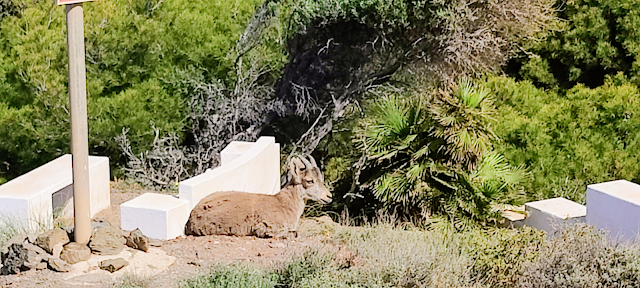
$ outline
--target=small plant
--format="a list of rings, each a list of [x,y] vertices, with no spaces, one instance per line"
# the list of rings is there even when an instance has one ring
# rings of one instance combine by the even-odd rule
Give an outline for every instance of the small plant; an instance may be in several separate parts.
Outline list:
[[[131,274],[127,274],[127,275],[120,277],[116,282],[112,283],[111,288],[140,288],[153,287],[149,285],[150,280],[149,279],[141,277]]]
[[[267,273],[246,265],[234,264],[236,265],[220,265],[214,266],[211,272],[205,275],[198,276],[190,279],[184,280],[180,283],[179,287],[184,288],[271,288],[276,287],[276,278],[274,274]]]

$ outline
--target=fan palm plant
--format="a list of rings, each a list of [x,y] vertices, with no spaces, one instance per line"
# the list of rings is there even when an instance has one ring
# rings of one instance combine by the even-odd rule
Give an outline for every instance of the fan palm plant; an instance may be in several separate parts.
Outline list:
[[[386,87],[377,92],[384,95],[375,101],[355,132],[357,146],[367,157],[367,178],[363,182],[383,204],[386,208],[411,216],[429,217],[438,216],[453,221],[456,227],[462,228],[470,223],[486,223],[496,216],[491,208],[494,203],[513,199],[518,193],[517,185],[526,175],[522,167],[510,167],[502,156],[491,152],[491,141],[494,137],[491,125],[495,109],[488,91],[474,87],[470,81],[465,79],[456,84],[449,92],[441,91],[437,94],[417,94]]]
[[[431,115],[438,125],[434,126],[433,136],[444,139],[446,143],[444,148],[450,157],[451,163],[465,165],[472,170],[477,162],[486,151],[490,150],[491,142],[496,136],[492,129],[497,113],[493,101],[487,89],[475,86],[468,78],[462,78],[448,90],[439,90],[429,110]]]

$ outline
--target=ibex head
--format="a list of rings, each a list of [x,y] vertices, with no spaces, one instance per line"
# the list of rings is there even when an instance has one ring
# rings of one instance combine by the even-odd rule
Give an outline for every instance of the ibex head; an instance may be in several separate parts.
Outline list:
[[[294,156],[289,163],[289,170],[288,172],[289,184],[298,185],[302,186],[302,196],[304,200],[312,200],[326,204],[332,202],[332,196],[328,189],[324,186],[324,177],[312,156],[309,155],[305,156]]]

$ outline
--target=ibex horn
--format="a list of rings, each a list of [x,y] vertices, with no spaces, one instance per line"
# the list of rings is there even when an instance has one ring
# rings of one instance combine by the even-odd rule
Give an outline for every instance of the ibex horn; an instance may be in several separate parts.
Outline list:
[[[311,155],[307,155],[307,157],[311,163],[313,168],[318,168],[317,164],[315,160]]]
[[[299,169],[304,165],[306,165],[298,158],[300,157],[293,157],[290,161],[288,165],[289,171],[289,175],[291,179],[294,179],[294,182],[299,183],[301,182],[300,175],[299,176],[300,171]]]
[[[310,161],[305,158],[307,157],[300,157],[300,160],[304,163],[306,171],[307,170],[312,170],[314,167],[314,165],[313,165],[309,162]]]

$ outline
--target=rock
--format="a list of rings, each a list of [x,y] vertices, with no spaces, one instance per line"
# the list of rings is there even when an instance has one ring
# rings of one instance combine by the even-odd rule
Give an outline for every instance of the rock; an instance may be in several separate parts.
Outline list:
[[[7,241],[5,243],[1,248],[0,246],[0,263],[4,262],[5,256],[9,251],[10,248],[12,244],[21,244],[26,240],[27,236],[23,234],[17,234],[19,235],[15,235],[12,237]]]
[[[59,258],[61,253],[63,249],[63,244],[61,243],[57,243],[53,248],[51,253],[54,258]]]
[[[98,228],[102,227],[109,226],[109,223],[99,219],[92,219],[91,225],[92,231],[94,231]],[[69,239],[74,239],[74,226],[70,226],[65,228],[65,232],[67,232]]]
[[[56,244],[64,245],[70,242],[69,238],[66,232],[60,228],[55,228],[50,230],[39,236],[36,241],[36,244],[42,248],[49,253],[53,253],[53,249]]]
[[[116,255],[122,251],[124,247],[125,240],[120,229],[116,227],[112,226],[104,226],[96,228],[93,232],[89,245],[92,252],[96,254],[103,255]]]
[[[20,273],[24,266],[25,260],[27,259],[27,255],[28,251],[22,244],[14,243],[9,246],[8,251],[3,258],[4,258],[3,265],[0,272],[1,275],[16,274]]]
[[[45,259],[49,257],[48,253],[38,246],[29,243],[26,241],[22,243],[14,243],[10,246],[9,250],[5,255],[2,265],[1,274],[16,274],[20,272],[32,269],[36,269],[41,266],[40,264],[44,258]]]
[[[23,270],[36,269],[41,266],[42,260],[48,258],[49,256],[45,250],[38,246],[26,242],[22,245],[27,251],[27,256],[25,259]],[[45,268],[46,270],[46,263]]]
[[[66,262],[65,261],[60,259],[61,258],[54,258],[52,257],[48,259],[48,265],[51,270],[58,272],[68,272],[71,270],[71,266]]]
[[[91,249],[86,245],[79,244],[75,242],[71,242],[65,246],[60,256],[60,258],[70,264],[75,264],[89,259],[91,255]]]
[[[39,234],[34,233],[30,233],[26,235],[27,237],[28,242],[32,244],[36,244],[37,239],[38,235]]]
[[[129,264],[127,261],[122,258],[116,258],[118,259],[113,259],[105,260],[100,262],[99,267],[100,269],[108,271],[112,273],[117,271],[121,269]]]
[[[149,248],[150,244],[150,241],[148,237],[142,234],[142,233],[139,229],[135,229],[137,230],[132,231],[128,237],[126,237],[126,245],[132,248],[140,250],[147,252]]]

